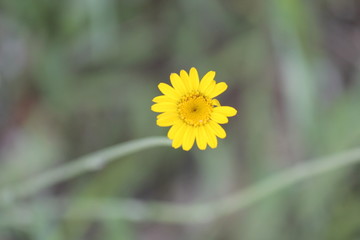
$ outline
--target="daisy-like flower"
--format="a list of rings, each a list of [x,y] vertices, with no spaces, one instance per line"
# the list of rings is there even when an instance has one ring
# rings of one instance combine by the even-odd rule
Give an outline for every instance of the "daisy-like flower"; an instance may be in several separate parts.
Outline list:
[[[234,116],[237,112],[233,107],[225,106],[221,106],[219,101],[215,98],[227,89],[227,84],[223,82],[217,83],[214,79],[215,75],[215,71],[209,71],[199,82],[199,76],[196,68],[191,68],[189,74],[185,71],[181,69],[180,74],[172,73],[170,76],[171,86],[162,82],[158,86],[159,90],[165,95],[158,96],[153,99],[152,111],[160,113],[157,117],[157,125],[161,127],[171,127],[167,135],[169,139],[173,140],[172,145],[175,149],[181,146],[186,151],[190,150],[194,144],[195,140],[199,149],[205,150],[208,144],[212,148],[217,148],[217,137],[222,138],[226,138],[226,131],[218,124],[224,124],[228,122],[228,117]]]

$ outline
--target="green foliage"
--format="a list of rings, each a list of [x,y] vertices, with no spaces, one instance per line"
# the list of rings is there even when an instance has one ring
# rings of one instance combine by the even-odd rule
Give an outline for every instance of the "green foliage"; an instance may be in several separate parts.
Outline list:
[[[154,113],[150,111],[151,99],[158,94],[157,86],[158,82],[169,82],[169,73],[196,66],[202,75],[211,70],[217,71],[216,80],[229,82],[229,91],[221,96],[223,105],[235,106],[239,113],[225,127],[229,136],[214,150],[185,152],[164,148],[147,150],[117,161],[95,172],[84,174],[46,189],[37,194],[10,204],[8,209],[0,209],[0,239],[44,239],[48,240],[73,239],[192,239],[294,240],[299,239],[358,239],[360,226],[359,211],[359,168],[344,169],[316,178],[266,199],[246,209],[208,224],[172,224],[130,221],[116,218],[106,206],[96,206],[100,219],[90,216],[80,219],[72,218],[74,212],[83,204],[82,200],[95,198],[107,201],[126,199],[154,200],[186,204],[221,199],[262,179],[312,158],[326,156],[358,146],[360,142],[359,79],[359,51],[358,36],[360,4],[356,1],[325,0],[317,1],[287,0],[254,1],[180,0],[171,1],[157,0],[65,0],[61,1],[39,0],[0,0],[0,188],[32,179],[39,174],[83,155],[121,142],[154,135],[166,135],[166,130],[156,126]],[[135,205],[133,209],[123,210],[135,214],[142,209]]]

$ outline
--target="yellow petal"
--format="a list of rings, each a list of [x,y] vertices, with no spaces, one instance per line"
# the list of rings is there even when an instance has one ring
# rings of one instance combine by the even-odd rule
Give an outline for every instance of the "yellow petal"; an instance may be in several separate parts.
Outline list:
[[[187,125],[183,123],[179,128],[177,132],[175,133],[174,138],[172,144],[172,145],[174,148],[178,148],[182,145],[184,136],[184,132]]]
[[[224,138],[226,137],[226,133],[224,129],[217,123],[213,121],[210,121],[209,124],[211,128],[214,132],[216,135],[217,136],[220,138]]]
[[[188,126],[187,125],[184,135],[183,144],[182,146],[183,150],[188,151],[191,149],[194,143],[195,139],[195,134],[196,132],[194,127]]]
[[[157,119],[166,118],[172,118],[176,120],[178,120],[178,115],[176,111],[168,111],[170,112],[165,112],[158,115],[157,118]]]
[[[210,83],[214,81],[214,78],[216,73],[213,71],[209,71],[202,79],[199,86],[199,91],[203,93],[205,93],[205,91],[208,87]]]
[[[209,125],[206,125],[204,126],[206,131],[208,143],[211,148],[216,148],[217,146],[217,139],[215,135]]]
[[[170,79],[171,83],[177,92],[178,91],[180,94],[184,94],[186,91],[185,85],[184,85],[183,81],[178,74],[174,73],[173,72],[170,76]]]
[[[221,82],[217,84],[216,84],[213,90],[209,93],[209,97],[212,98],[213,98],[219,95],[224,92],[227,88],[228,87],[226,83],[222,82]]]
[[[178,117],[176,113],[174,112],[166,112],[157,116],[157,119],[156,124],[161,127],[165,127],[172,126],[178,119]]]
[[[180,76],[182,80],[184,85],[188,91],[191,91],[191,86],[193,85],[191,85],[188,73],[184,70],[181,70],[180,72]]]
[[[214,111],[211,115],[211,119],[218,123],[223,124],[227,123],[228,122],[228,118],[224,115],[216,112]]]
[[[173,121],[171,121],[164,119],[157,119],[156,124],[161,127],[168,127],[173,125]]]
[[[216,82],[214,81],[212,81],[204,91],[204,93],[203,91],[204,95],[209,96],[212,92],[214,89],[216,85]]]
[[[168,132],[167,136],[168,136],[169,139],[173,140],[175,137],[177,133],[182,125],[181,121],[176,121],[178,122],[175,122],[173,126],[172,126]]]
[[[177,111],[172,110],[170,111],[162,112],[162,113],[158,115],[157,114],[157,119],[163,118],[165,116],[161,114],[177,114],[175,115],[178,116],[178,115]],[[180,119],[177,117],[176,117],[176,119]]]
[[[198,90],[199,84],[199,77],[198,72],[196,68],[192,67],[190,70],[189,77],[190,78],[191,90]]]
[[[157,103],[164,102],[172,102],[176,103],[176,99],[175,101],[174,99],[164,95],[160,95],[162,96],[158,96],[152,99],[152,101]]]
[[[200,127],[198,127],[197,130],[196,137],[196,141],[197,145],[200,150],[205,150],[207,145],[207,136],[205,130],[206,129],[202,126]]]
[[[176,110],[176,105],[175,103],[163,102],[162,103],[158,103],[154,104],[151,106],[151,110],[155,112],[161,112],[172,111]]]
[[[220,102],[216,99],[212,99],[212,104],[213,106],[217,106],[217,107],[221,106]]]
[[[226,116],[229,117],[235,116],[237,114],[237,110],[235,108],[228,106],[219,106],[221,107],[216,107],[212,110],[215,112]]]
[[[169,85],[164,83],[160,83],[158,86],[159,90],[165,95],[171,98],[176,99],[180,97],[178,96],[180,96],[178,92],[176,92],[174,88],[173,88]]]

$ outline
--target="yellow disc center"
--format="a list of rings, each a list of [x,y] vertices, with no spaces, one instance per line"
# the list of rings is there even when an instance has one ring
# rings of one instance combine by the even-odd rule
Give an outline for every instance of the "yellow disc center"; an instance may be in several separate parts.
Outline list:
[[[178,104],[178,112],[180,117],[183,121],[189,125],[194,126],[200,126],[206,124],[210,119],[211,114],[213,110],[211,99],[197,92],[192,93],[182,97]]]

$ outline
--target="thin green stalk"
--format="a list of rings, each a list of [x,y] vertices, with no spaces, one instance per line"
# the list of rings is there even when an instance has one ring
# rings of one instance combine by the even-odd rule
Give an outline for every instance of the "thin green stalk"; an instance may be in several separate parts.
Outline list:
[[[89,208],[79,209],[79,212],[74,212],[64,217],[71,218],[86,218],[90,217],[99,218],[123,219],[133,221],[151,221],[171,223],[205,223],[235,213],[276,193],[302,181],[311,179],[313,177],[355,164],[360,162],[360,149],[356,149],[328,157],[321,158],[307,161],[273,176],[225,198],[204,203],[186,205],[156,202],[146,202],[135,200],[116,200],[118,201],[107,200],[103,202],[91,201],[86,201],[90,206]]]
[[[224,198],[204,203],[188,204],[190,205],[168,203],[164,202],[150,202],[131,199],[83,199],[75,210],[64,216],[63,215],[57,216],[68,219],[86,219],[91,218],[100,219],[118,219],[141,222],[147,221],[169,223],[183,224],[204,223],[208,222],[233,214],[258,202],[265,199],[273,194],[290,187],[302,181],[308,180],[319,175],[353,165],[360,162],[360,149],[356,149],[328,157],[311,160],[277,174],[247,188]],[[66,206],[66,199],[53,199],[43,202],[41,206],[48,206],[50,210],[55,206]],[[26,207],[17,206],[15,210],[21,213],[26,212]],[[24,218],[14,220],[27,224],[32,222],[31,216],[27,222]]]
[[[171,146],[171,142],[164,137],[151,137],[119,144],[82,157],[78,159],[65,164],[65,165],[46,172],[26,181],[13,186],[5,187],[0,190],[0,203],[10,203],[17,199],[33,195],[41,190],[77,176],[86,172],[99,170],[112,161],[133,153],[154,147],[163,146]]]

